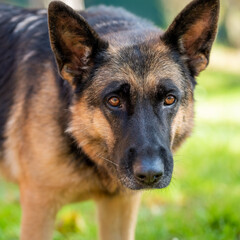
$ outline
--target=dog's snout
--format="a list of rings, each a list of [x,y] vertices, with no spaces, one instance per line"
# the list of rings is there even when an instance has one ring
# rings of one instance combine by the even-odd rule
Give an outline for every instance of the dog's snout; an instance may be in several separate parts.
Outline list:
[[[142,158],[137,158],[133,165],[133,173],[136,180],[145,184],[153,184],[158,182],[162,177],[164,173],[164,166],[162,160],[159,158],[150,159]]]

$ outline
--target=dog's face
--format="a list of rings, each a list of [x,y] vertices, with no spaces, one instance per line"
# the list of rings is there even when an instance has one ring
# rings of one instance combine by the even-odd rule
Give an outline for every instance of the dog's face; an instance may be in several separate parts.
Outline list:
[[[173,169],[173,160],[172,151],[176,150],[183,141],[190,133],[192,127],[193,111],[193,93],[195,82],[194,77],[207,66],[210,51],[216,32],[219,4],[217,0],[198,0],[193,2],[182,11],[164,34],[153,37],[140,43],[115,49],[110,42],[103,41],[81,16],[62,3],[54,2],[49,6],[49,23],[51,44],[57,61],[60,73],[71,85],[74,91],[74,97],[71,108],[72,116],[68,131],[72,134],[82,149],[96,164],[104,166],[114,178],[130,189],[157,188],[164,188],[170,183]]]

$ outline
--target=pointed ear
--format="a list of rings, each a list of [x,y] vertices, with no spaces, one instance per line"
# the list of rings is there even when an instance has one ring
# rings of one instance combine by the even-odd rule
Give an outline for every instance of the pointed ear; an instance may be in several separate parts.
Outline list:
[[[58,67],[59,72],[63,79],[69,80],[70,84],[75,84],[75,79],[83,78],[89,71],[94,63],[94,59],[97,53],[101,52],[107,48],[107,43],[100,39],[96,32],[91,28],[84,18],[79,15],[79,14],[62,2],[58,1],[54,1],[49,4],[48,15],[49,33],[51,45],[53,52],[55,56]]]
[[[194,0],[178,15],[165,33],[162,37],[162,39],[167,45],[176,50],[183,55],[189,68],[192,75],[196,76],[203,70],[207,67],[209,60],[210,51],[214,40],[216,35],[218,18],[219,12],[219,0]]]

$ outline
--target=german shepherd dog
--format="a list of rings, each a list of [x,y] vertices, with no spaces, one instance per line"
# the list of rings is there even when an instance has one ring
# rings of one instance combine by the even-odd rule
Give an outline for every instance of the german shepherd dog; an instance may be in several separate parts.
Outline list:
[[[73,202],[92,199],[97,203],[99,224],[99,237],[103,240],[133,240],[138,208],[142,189],[165,188],[170,184],[173,168],[173,154],[190,133],[193,125],[193,114],[195,78],[208,65],[210,52],[216,33],[219,9],[219,0],[194,0],[178,15],[168,29],[164,32],[152,24],[120,8],[108,7],[93,7],[79,13],[73,10],[62,2],[55,1],[50,3],[48,11],[48,22],[46,10],[27,10],[3,4],[0,5],[0,170],[9,179],[19,184],[22,210],[21,231],[21,240],[47,240],[51,238],[56,213],[63,205]]]

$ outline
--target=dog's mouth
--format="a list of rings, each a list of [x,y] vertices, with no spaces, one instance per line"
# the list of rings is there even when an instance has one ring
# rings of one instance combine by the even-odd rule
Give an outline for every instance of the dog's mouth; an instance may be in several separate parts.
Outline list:
[[[167,171],[161,176],[155,176],[157,177],[152,176],[151,178],[147,179],[143,176],[139,177],[137,177],[132,173],[131,169],[124,167],[126,168],[119,168],[117,172],[117,176],[119,180],[123,186],[128,188],[132,190],[151,189],[160,189],[165,188],[170,184],[172,177],[172,172],[171,170]]]
[[[124,186],[132,190],[150,189],[160,189],[165,188],[170,184],[172,176],[170,175],[165,175],[167,176],[162,176],[164,177],[160,180],[155,182],[149,183],[142,182],[138,180],[137,180],[132,176],[123,176],[119,177],[120,181],[122,184]]]

